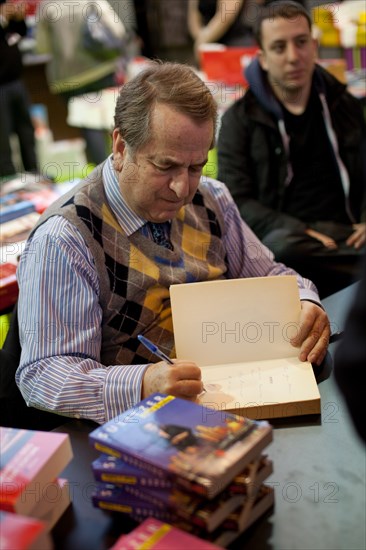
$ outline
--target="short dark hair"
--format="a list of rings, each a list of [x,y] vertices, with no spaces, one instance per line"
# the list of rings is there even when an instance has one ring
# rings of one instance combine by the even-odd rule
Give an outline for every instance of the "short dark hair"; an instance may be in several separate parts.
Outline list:
[[[212,120],[215,130],[217,118],[217,106],[212,94],[206,85],[199,77],[190,66],[178,63],[152,61],[150,65],[123,86],[117,99],[114,120],[116,129],[118,129],[126,144],[132,151],[136,151],[148,142],[151,137],[151,114],[155,105],[160,103],[170,106],[177,111],[186,115],[199,123]]]
[[[259,14],[254,26],[254,33],[258,44],[262,49],[262,22],[267,19],[277,19],[275,18],[294,19],[302,15],[306,19],[309,25],[311,31],[312,23],[311,15],[301,3],[294,0],[276,0],[266,4],[260,9]]]

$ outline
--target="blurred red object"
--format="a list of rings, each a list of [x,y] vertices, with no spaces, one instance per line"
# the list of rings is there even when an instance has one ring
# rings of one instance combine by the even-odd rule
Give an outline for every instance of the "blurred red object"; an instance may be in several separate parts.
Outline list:
[[[209,80],[222,82],[229,84],[241,84],[246,86],[247,82],[244,75],[244,70],[255,56],[259,48],[257,46],[247,47],[228,47],[218,44],[206,44],[201,47],[199,52],[201,69],[205,74]]]
[[[16,272],[17,266],[13,264],[7,262],[0,265],[0,311],[3,311],[10,307],[14,305],[17,299],[18,295],[18,286],[16,278]]]
[[[16,4],[20,4],[22,7],[22,9],[25,9],[25,15],[27,16],[31,16],[35,15],[37,8],[38,3],[39,4],[40,0],[7,0],[8,3]]]

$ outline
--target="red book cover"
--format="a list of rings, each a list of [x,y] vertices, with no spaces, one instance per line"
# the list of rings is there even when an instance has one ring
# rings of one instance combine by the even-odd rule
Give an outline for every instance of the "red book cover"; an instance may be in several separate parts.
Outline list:
[[[16,265],[7,262],[0,265],[0,310],[4,310],[14,305],[17,299],[18,293],[18,286],[16,278]]]
[[[162,522],[153,518],[148,518],[130,533],[127,535],[122,535],[110,550],[141,550],[149,548],[151,550],[165,550],[169,549],[180,550],[186,550],[190,548],[196,550],[212,550],[220,548],[209,542],[199,538],[191,534],[185,532],[167,523]]]
[[[41,501],[47,484],[54,480],[67,465],[72,457],[72,450],[68,434],[52,432],[44,432],[0,427],[0,509],[25,515],[29,515],[36,504]]]
[[[51,550],[53,547],[50,537],[47,533],[45,523],[36,519],[0,511],[0,546],[1,550]]]

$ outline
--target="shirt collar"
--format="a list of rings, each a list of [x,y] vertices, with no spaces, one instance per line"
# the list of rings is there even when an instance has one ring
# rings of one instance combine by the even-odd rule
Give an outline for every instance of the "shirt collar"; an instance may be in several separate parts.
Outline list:
[[[120,189],[117,175],[113,167],[112,156],[111,154],[103,165],[103,182],[105,191],[109,205],[119,224],[127,236],[130,236],[146,224],[146,220],[137,215],[127,204],[122,195]]]

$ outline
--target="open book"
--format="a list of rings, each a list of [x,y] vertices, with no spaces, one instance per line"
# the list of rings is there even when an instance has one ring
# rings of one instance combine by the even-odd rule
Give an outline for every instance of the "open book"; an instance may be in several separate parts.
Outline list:
[[[320,413],[320,396],[311,362],[301,362],[298,358],[299,350],[291,345],[290,340],[299,328],[301,306],[296,276],[275,276],[271,277],[222,280],[172,285],[170,291],[177,358],[192,360],[201,368],[205,391],[198,397],[200,404],[258,419],[282,417]]]

